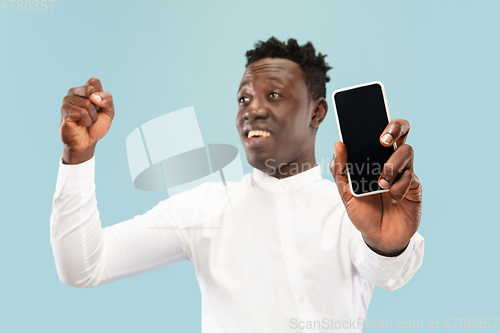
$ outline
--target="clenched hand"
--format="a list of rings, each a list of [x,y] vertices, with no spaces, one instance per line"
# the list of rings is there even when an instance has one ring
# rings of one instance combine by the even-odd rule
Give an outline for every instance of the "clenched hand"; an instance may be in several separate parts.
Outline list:
[[[108,131],[115,114],[112,97],[110,93],[103,90],[100,80],[96,78],[91,78],[84,86],[72,88],[68,92],[64,98],[61,110],[60,137],[64,145],[63,156],[63,163],[68,164],[78,164],[86,161],[93,156],[96,144]]]

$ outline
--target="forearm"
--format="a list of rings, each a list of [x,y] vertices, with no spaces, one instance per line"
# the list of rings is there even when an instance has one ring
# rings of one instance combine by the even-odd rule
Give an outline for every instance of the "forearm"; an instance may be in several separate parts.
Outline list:
[[[84,163],[70,166],[60,165],[50,224],[50,240],[59,278],[65,284],[76,287],[86,288],[95,286],[144,273],[175,262],[188,259],[185,243],[175,229],[179,206],[163,201],[144,214],[102,229],[96,199],[94,177],[94,157]]]
[[[86,162],[93,165],[86,167],[73,166],[69,169],[59,170],[56,191],[54,196],[50,224],[50,239],[58,275],[61,281],[65,284],[76,287],[89,287],[95,285],[96,281],[91,281],[98,267],[98,263],[102,256],[103,242],[103,235],[95,194],[93,167],[94,159]]]

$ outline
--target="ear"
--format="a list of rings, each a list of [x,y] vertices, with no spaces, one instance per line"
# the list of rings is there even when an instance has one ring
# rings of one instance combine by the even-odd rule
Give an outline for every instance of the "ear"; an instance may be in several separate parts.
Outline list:
[[[320,97],[314,101],[311,105],[312,110],[311,115],[311,121],[310,126],[314,128],[315,129],[317,129],[324,119],[327,113],[328,109],[328,105],[326,100],[324,97]]]

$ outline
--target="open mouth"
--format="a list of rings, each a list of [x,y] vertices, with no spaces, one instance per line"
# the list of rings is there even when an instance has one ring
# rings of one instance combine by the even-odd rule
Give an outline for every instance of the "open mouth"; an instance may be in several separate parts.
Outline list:
[[[263,130],[250,130],[247,135],[247,140],[252,141],[253,141],[269,137],[271,134],[270,132]]]

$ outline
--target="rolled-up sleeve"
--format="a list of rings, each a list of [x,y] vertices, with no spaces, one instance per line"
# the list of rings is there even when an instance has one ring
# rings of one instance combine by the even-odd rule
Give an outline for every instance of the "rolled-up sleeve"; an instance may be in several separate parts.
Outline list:
[[[163,201],[144,214],[102,229],[95,192],[95,157],[89,160],[78,165],[67,165],[60,162],[50,221],[50,243],[52,247],[57,273],[61,282],[67,285],[80,288],[88,288],[144,273],[183,260],[190,260],[186,243],[182,236],[182,231],[177,228],[178,221],[183,219],[181,206],[172,204],[168,199]]]

